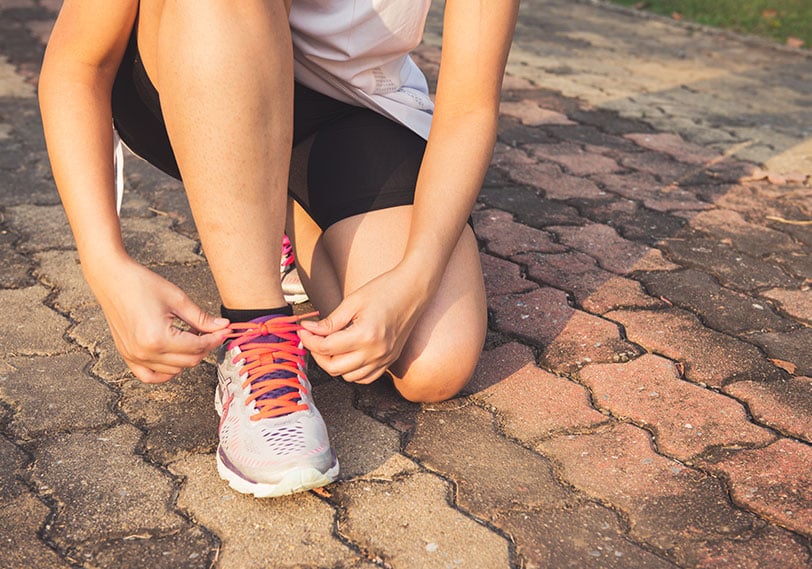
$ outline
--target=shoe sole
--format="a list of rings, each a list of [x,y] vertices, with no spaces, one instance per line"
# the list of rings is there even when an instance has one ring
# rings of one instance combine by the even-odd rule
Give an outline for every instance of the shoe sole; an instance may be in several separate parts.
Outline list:
[[[252,482],[243,478],[226,466],[220,457],[219,447],[216,456],[218,473],[222,479],[228,482],[230,487],[240,493],[253,495],[257,498],[277,497],[302,492],[327,485],[335,481],[339,472],[339,465],[337,460],[327,472],[323,473],[315,468],[295,468],[285,473],[281,480],[275,484]]]

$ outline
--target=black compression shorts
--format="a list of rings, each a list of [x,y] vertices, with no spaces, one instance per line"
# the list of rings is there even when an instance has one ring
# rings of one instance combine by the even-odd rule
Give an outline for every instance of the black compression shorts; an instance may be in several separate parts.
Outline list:
[[[407,128],[371,110],[341,102],[296,83],[294,91],[294,127],[290,174],[289,195],[299,203],[323,230],[336,222],[354,215],[386,208],[412,204],[417,177],[425,148],[425,140]],[[114,125],[122,140],[133,152],[171,176],[181,179],[163,119],[158,92],[147,75],[140,58],[134,29],[129,44],[115,80],[112,99]]]

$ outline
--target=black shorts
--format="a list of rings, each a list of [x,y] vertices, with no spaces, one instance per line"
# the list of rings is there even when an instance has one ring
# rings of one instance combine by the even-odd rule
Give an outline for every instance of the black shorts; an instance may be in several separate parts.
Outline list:
[[[360,213],[413,203],[416,181],[425,148],[425,140],[407,128],[371,110],[341,102],[296,83],[294,91],[294,127],[290,174],[289,195],[299,203],[323,230],[338,221]],[[147,75],[140,58],[134,30],[114,84],[112,102],[114,125],[120,137],[132,151],[171,176],[181,179],[162,115],[158,93]]]

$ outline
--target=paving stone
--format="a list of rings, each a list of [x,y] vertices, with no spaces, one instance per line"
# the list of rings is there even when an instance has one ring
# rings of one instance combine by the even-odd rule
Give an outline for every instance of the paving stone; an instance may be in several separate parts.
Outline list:
[[[14,249],[14,243],[18,240],[18,236],[4,229],[0,229],[0,266],[4,267],[0,275],[0,287],[5,288],[21,288],[33,285],[35,282],[31,275],[34,265],[32,260],[18,253]]]
[[[91,290],[84,278],[79,260],[78,253],[74,251],[47,251],[34,255],[39,266],[35,272],[43,283],[55,290],[55,295],[52,300],[53,306],[63,312],[68,313],[82,306],[95,304],[95,299]]]
[[[623,199],[621,200],[587,200],[576,202],[577,207],[592,221],[605,224],[615,228],[618,233],[626,239],[639,242],[653,247],[662,239],[677,235],[686,222],[684,218],[649,209],[632,200]]]
[[[808,227],[781,222],[780,219],[789,220],[805,219],[804,203],[799,201],[805,197],[799,194],[797,198],[793,199],[790,192],[779,186],[774,186],[765,181],[756,183],[730,184],[714,190],[714,195],[710,196],[717,206],[740,213],[746,220],[754,223],[763,224],[772,229],[790,235],[800,242],[808,244],[812,232]],[[713,188],[699,187],[698,191],[705,192]]]
[[[28,461],[28,457],[23,451],[4,436],[0,436],[0,463],[3,467],[0,471],[0,503],[3,503],[18,496],[26,491],[26,489],[18,478],[23,467]]]
[[[640,277],[646,288],[651,294],[666,299],[673,304],[691,311],[698,315],[706,325],[713,329],[733,335],[737,335],[754,331],[789,331],[798,325],[775,314],[767,302],[721,287],[715,279],[703,272],[690,269],[680,271],[646,273]]]
[[[178,377],[163,384],[146,384],[134,378],[120,384],[121,396],[120,409],[133,423],[146,431],[144,450],[149,459],[161,464],[166,464],[190,453],[212,452],[217,444],[218,417],[213,406],[214,391],[216,384],[216,373],[212,365],[204,363],[185,371]]]
[[[756,420],[783,433],[812,443],[812,378],[804,377],[792,377],[788,379],[768,382],[742,381],[726,385],[724,391],[747,404],[749,411]]]
[[[342,506],[343,514],[339,522],[338,532],[374,559],[379,559],[395,569],[409,567],[442,568],[449,567],[511,567],[508,543],[504,538],[447,504],[450,486],[436,476],[425,473],[416,473],[387,483],[362,481],[341,484],[335,488],[333,497]],[[381,508],[383,502],[388,506]]]
[[[236,568],[240,569],[265,568],[271,559],[274,567],[331,567],[349,563],[358,558],[358,554],[347,547],[333,535],[335,513],[332,507],[310,492],[264,500],[235,492],[218,476],[214,455],[191,455],[171,465],[172,472],[185,478],[176,504],[217,536],[221,542],[218,558],[218,567],[225,569]],[[257,542],[258,535],[267,537]]]
[[[502,101],[500,105],[500,113],[518,118],[522,124],[530,126],[538,126],[548,124],[570,125],[577,124],[570,120],[563,114],[558,112],[543,108],[535,101],[529,100],[515,101],[517,102],[506,101]]]
[[[532,144],[527,147],[531,155],[540,159],[553,161],[561,165],[570,173],[577,176],[588,176],[594,174],[615,172],[623,169],[614,160],[593,152],[585,151],[581,146],[568,142],[556,144]]]
[[[555,460],[559,466],[562,479],[588,495],[621,510],[628,520],[631,537],[655,547],[680,565],[707,567],[719,566],[714,558],[717,551],[725,551],[725,567],[758,567],[762,557],[773,557],[759,550],[765,538],[787,551],[782,552],[784,559],[807,559],[808,553],[789,533],[773,528],[765,530],[764,523],[751,514],[734,508],[728,501],[725,490],[716,479],[654,453],[647,432],[627,424],[621,424],[594,434],[558,437],[539,443],[538,449]]]
[[[174,487],[169,477],[147,463],[134,453],[142,434],[132,426],[122,425],[110,429],[94,432],[79,432],[44,438],[33,450],[36,457],[31,473],[31,480],[38,485],[40,493],[57,502],[57,512],[45,536],[62,548],[75,547],[81,550],[82,542],[124,538],[133,534],[166,535],[176,532],[184,526],[183,519],[170,508]]]
[[[178,568],[189,569],[208,569],[214,566],[217,550],[215,539],[198,527],[188,526],[170,535],[157,537],[147,536],[137,536],[83,547],[80,557],[83,563],[90,566],[106,568],[141,567],[174,569]]]
[[[64,352],[69,346],[62,338],[68,326],[67,320],[44,305],[48,292],[44,287],[37,285],[22,289],[0,290],[0,304],[4,309],[5,318],[0,321],[0,353],[5,357],[16,355],[42,355]]]
[[[523,224],[538,228],[542,228],[548,225],[560,225],[564,224],[581,225],[585,223],[576,209],[555,200],[548,200],[541,196],[538,191],[532,188],[508,186],[506,187],[487,187],[482,190],[478,199],[489,206],[513,213],[517,221]]]
[[[680,267],[665,260],[660,251],[620,237],[612,227],[601,224],[588,224],[582,227],[553,226],[548,229],[556,234],[561,242],[597,259],[600,266],[609,271],[623,275],[636,271],[673,270]]]
[[[6,208],[7,223],[23,237],[16,247],[21,253],[28,253],[54,249],[62,250],[75,248],[74,242],[63,207],[59,205],[44,206],[40,205],[20,205]]]
[[[376,419],[390,426],[403,434],[411,433],[414,428],[417,414],[420,412],[421,406],[405,400],[396,390],[390,377],[386,375],[369,385],[355,387],[356,391],[356,402],[357,408]]]
[[[481,252],[480,259],[485,282],[486,294],[488,297],[519,293],[528,291],[537,288],[537,284],[524,278],[521,274],[519,265]]]
[[[590,404],[588,395],[582,386],[538,368],[532,359],[515,371],[490,381],[491,386],[472,395],[473,400],[482,402],[497,412],[505,433],[509,436],[527,443],[563,431],[585,430],[608,420],[606,416],[596,411]],[[493,375],[492,369],[504,368],[504,360],[516,362],[526,359],[528,349],[512,342],[483,355],[477,371],[480,375],[478,381],[484,383],[483,376]],[[495,364],[489,364],[491,358],[495,359]],[[522,397],[516,397],[516,393],[521,393]]]
[[[690,164],[705,165],[719,156],[704,147],[685,142],[679,135],[668,133],[631,133],[624,135],[624,137],[647,149],[665,153],[679,161]]]
[[[97,428],[110,425],[118,420],[110,410],[116,396],[109,388],[87,375],[84,370],[90,365],[90,358],[80,352],[46,357],[24,358],[12,358],[6,361],[15,368],[14,372],[0,376],[0,398],[12,404],[16,408],[11,424],[6,428],[17,440],[29,440],[63,431]]]
[[[769,520],[809,537],[812,533],[812,448],[805,444],[789,439],[783,438],[764,448],[726,453],[725,457],[718,461],[711,462],[708,467],[721,472],[728,478],[733,501]]]
[[[506,115],[499,116],[498,133],[498,140],[511,145],[523,144],[533,142],[551,142],[556,140],[546,129],[551,125],[545,125],[540,127],[530,128],[522,124],[520,119]]]
[[[812,282],[812,260],[805,249],[801,251],[781,252],[772,253],[765,259],[769,262],[781,267],[788,274],[798,279],[802,279],[806,283]]]
[[[592,179],[607,191],[611,192],[627,199],[642,203],[648,209],[660,212],[691,212],[699,210],[711,209],[713,206],[696,198],[694,194],[675,186],[661,183],[651,174],[636,171],[631,173],[619,174],[601,174],[593,176]]]
[[[731,246],[716,240],[700,238],[675,238],[662,241],[662,247],[671,260],[682,265],[698,269],[712,274],[724,285],[743,291],[752,291],[762,288],[793,288],[800,284],[798,280],[789,276],[776,266],[754,256],[734,250]]]
[[[410,440],[407,450],[427,466],[454,480],[456,487],[456,503],[467,511],[493,524],[511,536],[524,567],[647,567],[644,561],[656,567],[669,565],[628,542],[615,515],[607,508],[583,501],[563,489],[553,477],[549,463],[536,454],[499,436],[495,431],[491,414],[475,407],[468,406],[447,412],[422,413],[414,438]]]
[[[562,289],[573,295],[578,305],[590,312],[601,314],[616,307],[660,307],[666,304],[646,295],[637,281],[617,276],[598,267],[594,258],[577,251],[557,255],[541,254],[517,255],[513,260],[526,266],[528,275],[531,279]]]
[[[4,501],[0,506],[0,556],[3,560],[3,566],[12,569],[24,569],[37,568],[60,569],[72,566],[58,557],[55,551],[46,546],[38,537],[39,530],[45,523],[49,510],[44,504],[32,496],[26,493],[8,501]]]
[[[71,317],[79,323],[69,331],[68,336],[78,344],[88,350],[97,359],[90,370],[93,374],[107,381],[119,381],[130,373],[124,361],[117,351],[101,308],[95,305],[89,305],[74,310]]]
[[[194,241],[177,233],[171,229],[172,220],[163,216],[156,216],[148,219],[140,218],[122,218],[122,234],[125,246],[130,255],[138,262],[145,265],[159,265],[169,263],[198,263],[203,259],[197,254],[198,244]]]
[[[219,316],[220,304],[220,298],[210,269],[207,263],[198,263],[194,264],[168,264],[151,268],[158,274],[178,286],[200,307],[211,315]]]
[[[624,168],[648,173],[654,176],[659,181],[664,184],[668,184],[675,183],[682,184],[684,179],[690,176],[696,171],[697,167],[678,162],[666,155],[655,152],[647,152],[628,153],[621,158],[620,163]]]
[[[485,209],[474,214],[474,225],[477,237],[486,242],[487,250],[496,255],[504,257],[531,251],[552,253],[566,251],[566,247],[554,242],[551,234],[545,231],[514,222],[510,213],[498,210]]]
[[[502,381],[530,365],[535,365],[535,357],[531,348],[514,341],[510,341],[492,349],[483,351],[471,379],[461,393],[468,395],[477,394],[497,385]]]
[[[755,334],[748,339],[763,348],[770,357],[793,364],[798,375],[812,376],[812,328],[804,327],[797,330],[785,332],[771,332]]]
[[[400,433],[363,413],[354,407],[355,396],[353,386],[339,379],[314,386],[314,397],[328,428],[331,443],[341,464],[341,479],[349,479],[375,471],[383,465],[393,456],[398,454],[400,449]]]
[[[747,253],[762,252],[766,253],[781,250],[791,251],[799,248],[792,239],[784,234],[775,230],[748,222],[737,212],[724,209],[715,209],[699,213],[690,220],[691,227],[706,234],[712,238],[728,242],[736,249]]]
[[[622,340],[615,325],[607,321],[571,307],[567,304],[565,292],[550,288],[542,288],[523,294],[506,296],[492,299],[491,306],[494,312],[494,326],[505,333],[519,336],[543,348],[542,360],[557,372],[572,371],[584,363],[604,361],[614,361],[636,351],[634,347]]]
[[[519,170],[516,175],[510,175],[516,182],[532,185],[543,190],[546,198],[554,200],[583,199],[596,199],[606,194],[593,182],[583,177],[543,170],[539,167],[529,168],[526,172]]]
[[[646,354],[626,364],[594,364],[579,371],[579,379],[590,388],[596,407],[608,411],[621,420],[630,420],[653,431],[658,452],[688,463],[692,458],[716,447],[734,447],[764,445],[775,439],[769,431],[748,422],[744,408],[732,399],[681,380],[678,371],[672,362],[651,354]]]
[[[768,362],[754,346],[704,327],[695,316],[682,310],[673,309],[654,311],[640,310],[620,310],[607,313],[605,317],[623,325],[628,339],[650,351],[683,364],[685,377],[692,382],[718,388],[729,382],[740,380],[768,381],[781,379],[785,376],[782,371]]]

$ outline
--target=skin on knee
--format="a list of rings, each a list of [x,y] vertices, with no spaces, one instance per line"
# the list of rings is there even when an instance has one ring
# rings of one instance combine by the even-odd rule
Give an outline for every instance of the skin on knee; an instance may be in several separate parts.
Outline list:
[[[390,368],[390,373],[393,377],[395,387],[402,396],[409,401],[417,403],[435,403],[445,401],[454,397],[465,387],[472,377],[481,353],[482,343],[473,341],[467,346],[458,346],[440,357],[422,357],[412,362],[407,367],[396,364]]]

